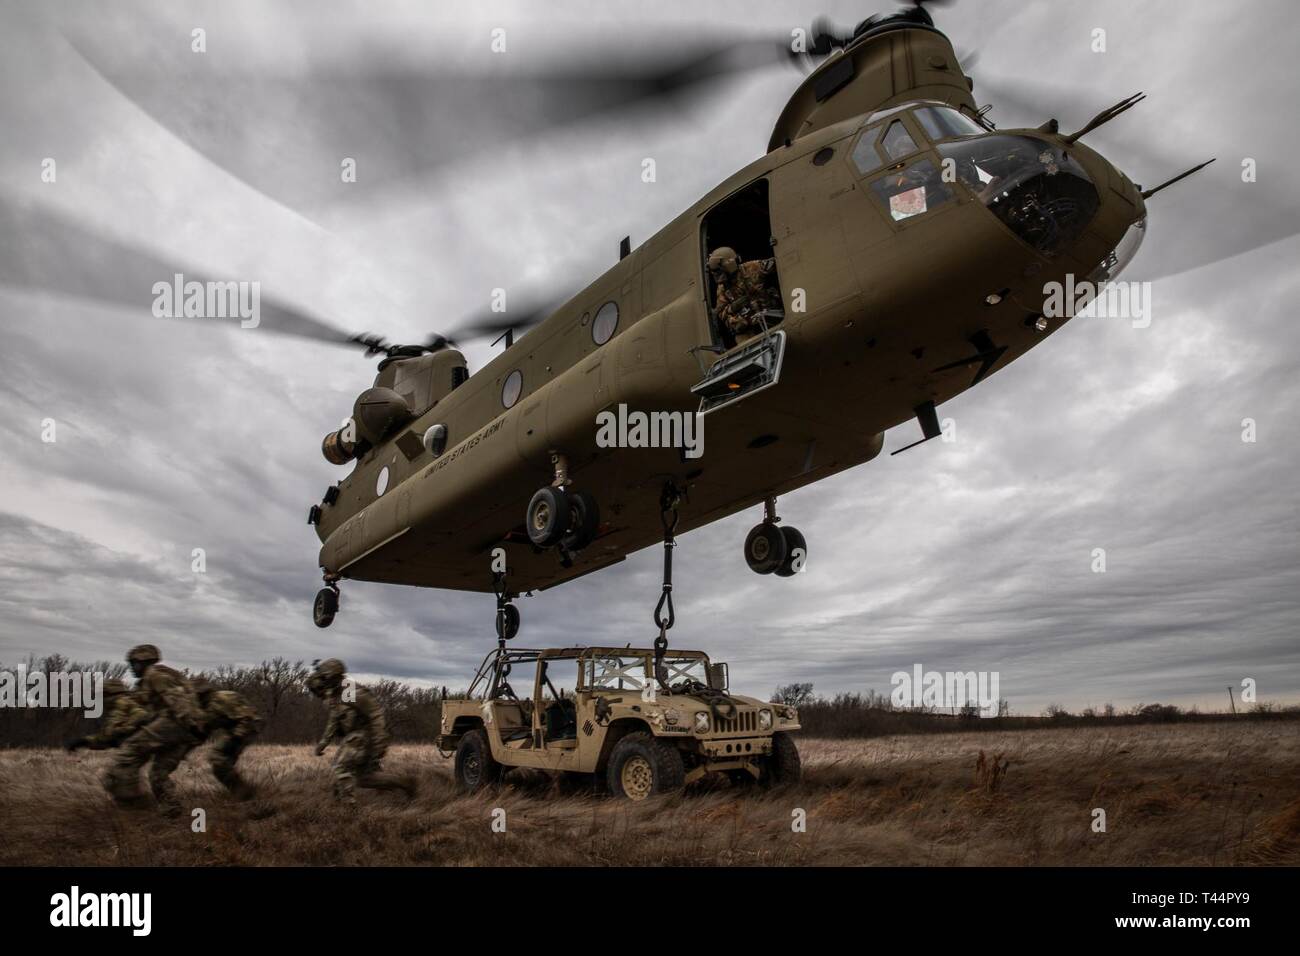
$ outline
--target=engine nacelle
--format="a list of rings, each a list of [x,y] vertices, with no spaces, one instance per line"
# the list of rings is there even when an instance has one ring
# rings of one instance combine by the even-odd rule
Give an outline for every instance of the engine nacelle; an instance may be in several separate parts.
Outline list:
[[[413,419],[413,412],[406,399],[393,389],[384,387],[372,387],[361,394],[355,402],[353,417],[358,437],[373,446],[381,443],[388,435]]]

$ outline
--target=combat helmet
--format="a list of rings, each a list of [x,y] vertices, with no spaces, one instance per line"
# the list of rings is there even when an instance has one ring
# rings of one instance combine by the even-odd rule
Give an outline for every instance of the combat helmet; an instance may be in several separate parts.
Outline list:
[[[161,654],[157,646],[150,644],[144,644],[133,647],[128,653],[126,659],[128,663],[134,664],[138,663],[148,665],[156,663],[161,659]]]
[[[723,246],[716,249],[708,256],[707,266],[710,273],[716,276],[723,274],[732,275],[738,270],[740,262],[738,255],[732,247]]]
[[[346,672],[346,668],[343,662],[338,659],[333,658],[314,662],[314,668],[307,681],[308,690],[321,697],[327,689],[340,684]]]

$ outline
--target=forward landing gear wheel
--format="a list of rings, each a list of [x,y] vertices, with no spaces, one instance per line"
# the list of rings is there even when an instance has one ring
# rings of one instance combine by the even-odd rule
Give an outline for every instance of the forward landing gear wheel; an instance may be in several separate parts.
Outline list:
[[[336,589],[327,587],[321,589],[316,596],[313,608],[313,617],[315,625],[321,628],[328,627],[333,621],[338,609],[339,596]]]
[[[594,497],[585,491],[568,493],[569,511],[568,531],[564,536],[561,543],[565,550],[572,552],[580,551],[589,545],[595,538],[599,525],[599,509]]]
[[[570,508],[569,497],[563,489],[552,486],[547,486],[537,491],[528,504],[525,524],[530,541],[538,547],[549,547],[559,543],[568,530],[570,518]]]
[[[499,637],[503,640],[509,640],[517,635],[520,625],[520,614],[518,608],[511,604],[507,604],[498,608],[496,619],[496,629]]]
[[[786,558],[786,540],[781,529],[774,524],[765,522],[756,526],[749,532],[744,545],[745,558],[751,570],[761,574],[770,574],[781,567]]]
[[[776,576],[789,577],[801,571],[807,559],[807,546],[804,536],[795,528],[788,526],[782,526],[780,530],[786,544],[786,555],[780,566],[775,572]]]

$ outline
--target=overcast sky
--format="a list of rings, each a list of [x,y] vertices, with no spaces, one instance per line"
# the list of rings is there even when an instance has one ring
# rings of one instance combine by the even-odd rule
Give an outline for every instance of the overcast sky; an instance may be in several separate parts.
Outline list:
[[[57,651],[81,660],[118,659],[132,643],[157,642],[169,662],[193,668],[339,655],[358,673],[462,687],[494,641],[490,596],[346,582],[340,618],[325,632],[311,624],[318,542],[304,514],[342,471],[323,462],[318,445],[373,376],[373,365],[347,349],[207,322],[154,319],[136,275],[166,280],[171,262],[201,275],[261,281],[263,294],[395,340],[417,340],[483,307],[493,287],[575,290],[613,262],[621,235],[640,242],[761,151],[799,74],[776,67],[718,81],[689,103],[545,131],[526,87],[503,95],[500,80],[595,51],[641,52],[660,33],[783,37],[823,12],[847,27],[874,9],[843,3],[546,3],[391,3],[225,3],[0,4],[0,662]],[[1088,139],[1137,181],[1151,185],[1213,155],[1216,165],[1153,199],[1148,240],[1127,279],[1158,274],[1150,328],[1110,319],[1078,319],[1034,352],[943,407],[958,437],[878,460],[782,498],[779,511],[810,540],[808,572],[786,581],[752,574],[739,549],[757,509],[683,536],[675,557],[679,622],[671,639],[729,661],[735,689],[766,696],[777,683],[812,680],[820,692],[887,688],[895,669],[996,670],[1014,711],[1158,701],[1223,708],[1228,685],[1255,678],[1261,699],[1300,700],[1300,455],[1296,239],[1284,239],[1190,271],[1177,271],[1300,227],[1294,54],[1300,20],[1293,3],[980,3],[937,7],[936,18],[960,52],[978,51],[976,95],[1002,126],[1037,125],[1054,114],[1068,130],[1137,89],[1149,99]],[[650,641],[662,551],[652,547],[616,567],[521,601],[523,645]],[[412,98],[409,79],[434,64],[494,81],[436,102]],[[342,157],[358,159],[358,183],[339,183]],[[913,440],[912,424],[887,435],[886,452]],[[489,32],[505,28],[508,53],[492,58]],[[1242,158],[1258,161],[1258,183],[1241,183]],[[206,29],[207,53],[190,52],[192,28]],[[658,182],[641,182],[642,158],[656,159]],[[492,353],[478,342],[466,349],[474,369]],[[191,572],[192,548],[206,550],[207,573]],[[1243,418],[1257,421],[1257,442],[1241,441]],[[1093,573],[1093,548],[1106,549],[1107,572]],[[41,182],[43,159],[56,160],[57,181]],[[42,420],[55,419],[57,441],[42,442]],[[1106,30],[1106,53],[1091,51],[1096,28]],[[52,284],[96,301],[41,291]]]

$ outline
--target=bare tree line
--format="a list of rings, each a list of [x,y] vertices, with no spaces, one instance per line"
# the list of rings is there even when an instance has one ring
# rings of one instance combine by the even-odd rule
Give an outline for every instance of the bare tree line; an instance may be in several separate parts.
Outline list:
[[[951,732],[957,730],[1002,730],[1180,722],[1208,722],[1232,720],[1300,719],[1300,706],[1281,706],[1264,701],[1233,713],[1200,711],[1196,708],[1183,709],[1175,705],[1141,703],[1122,711],[1107,703],[1100,709],[1089,707],[1076,714],[1053,702],[1038,716],[1012,714],[1007,699],[999,699],[997,716],[983,718],[973,703],[953,710],[930,707],[897,707],[889,695],[870,690],[865,693],[840,693],[830,697],[816,695],[813,683],[794,683],[777,687],[770,700],[798,708],[804,735],[833,738],[871,737],[895,734]]]
[[[1006,700],[999,701],[998,717],[981,718],[973,706],[962,707],[955,713],[934,708],[898,708],[885,693],[840,693],[830,697],[815,695],[813,683],[793,683],[776,688],[771,700],[798,707],[805,736],[845,738],[971,730],[1001,730],[1141,723],[1300,718],[1300,707],[1258,703],[1238,714],[1200,712],[1162,704],[1139,704],[1122,712],[1110,705],[1073,714],[1053,703],[1039,716],[1013,715]],[[274,743],[310,743],[318,739],[326,720],[325,706],[305,688],[310,666],[278,656],[254,666],[223,666],[207,672],[186,672],[192,677],[203,677],[218,687],[237,691],[254,705],[263,719],[259,741]],[[384,706],[392,738],[399,742],[431,742],[440,730],[442,689],[414,687],[391,679],[365,684]],[[92,731],[93,722],[84,718],[80,710],[45,707],[0,708],[0,747],[51,747]],[[129,678],[124,662],[72,662],[62,655],[52,654],[42,658],[29,658],[24,665],[26,672],[61,673],[99,672],[108,677]],[[18,670],[0,663],[0,672]],[[463,690],[447,696],[464,697]]]

